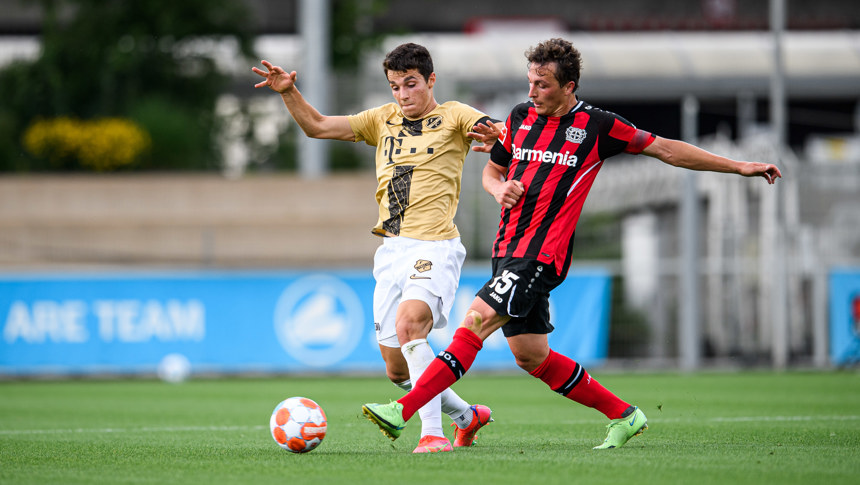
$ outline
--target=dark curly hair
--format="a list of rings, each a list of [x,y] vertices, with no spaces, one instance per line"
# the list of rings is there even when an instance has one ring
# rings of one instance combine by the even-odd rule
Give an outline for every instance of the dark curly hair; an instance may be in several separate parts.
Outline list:
[[[582,66],[582,61],[580,52],[569,42],[560,38],[552,38],[537,45],[529,49],[525,54],[529,64],[544,65],[554,62],[557,66],[555,76],[561,86],[565,86],[569,82],[574,82],[574,92],[579,86],[580,73]]]
[[[413,69],[417,69],[427,82],[433,71],[433,62],[429,51],[423,46],[412,43],[406,43],[400,45],[387,54],[382,64],[386,77],[388,71],[403,72]]]

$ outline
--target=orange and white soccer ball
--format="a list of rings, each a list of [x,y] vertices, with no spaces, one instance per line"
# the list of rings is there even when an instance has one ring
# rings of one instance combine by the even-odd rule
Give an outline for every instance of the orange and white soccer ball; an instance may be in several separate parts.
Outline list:
[[[325,414],[321,407],[313,400],[302,397],[291,397],[278,404],[272,412],[270,423],[271,435],[278,445],[284,449],[294,453],[304,453],[314,450],[324,439],[327,429],[327,422]]]

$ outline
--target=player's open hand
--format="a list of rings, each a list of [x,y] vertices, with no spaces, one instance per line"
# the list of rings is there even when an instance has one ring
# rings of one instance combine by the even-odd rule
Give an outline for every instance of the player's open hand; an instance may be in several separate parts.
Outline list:
[[[472,147],[471,150],[477,152],[490,153],[493,146],[500,136],[504,125],[502,122],[497,124],[491,121],[488,121],[484,124],[476,124],[472,129],[473,131],[469,132],[467,136],[482,143],[482,145],[477,145]]]
[[[769,184],[774,184],[777,178],[781,178],[781,173],[777,166],[771,164],[754,162],[752,163],[747,163],[742,166],[741,175],[749,177],[760,176],[764,177]]]
[[[294,87],[297,75],[296,70],[288,73],[281,67],[272,65],[269,61],[264,60],[260,62],[268,71],[264,71],[256,67],[252,67],[252,71],[262,77],[267,78],[263,81],[255,84],[254,88],[259,88],[267,86],[274,91],[282,94]]]

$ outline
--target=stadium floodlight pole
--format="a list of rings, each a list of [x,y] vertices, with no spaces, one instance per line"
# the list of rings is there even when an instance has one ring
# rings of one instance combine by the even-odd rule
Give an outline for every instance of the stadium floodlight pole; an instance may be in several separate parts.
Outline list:
[[[322,114],[328,114],[328,105],[329,85],[331,77],[329,74],[330,0],[301,0],[299,7],[299,29],[303,43],[303,66],[302,75],[300,79],[302,93],[306,100]],[[300,175],[304,178],[319,178],[326,174],[329,166],[328,159],[329,141],[300,136],[298,147],[298,162]]]
[[[699,206],[697,182],[697,172],[688,169],[682,179],[680,207],[680,229],[679,233],[681,252],[679,275],[680,298],[679,347],[680,366],[682,371],[693,371],[699,368],[701,357],[700,328],[699,267],[699,239],[698,234]],[[697,143],[699,104],[695,96],[688,94],[682,99],[682,137],[684,141],[693,144]]]
[[[788,357],[788,291],[786,269],[786,236],[780,215],[780,204],[784,190],[781,186],[776,188],[772,196],[775,200],[768,206],[774,211],[770,214],[762,214],[774,221],[774,227],[770,234],[772,241],[763,240],[763,247],[769,248],[768,262],[769,270],[765,277],[771,278],[772,298],[768,304],[772,305],[772,350],[771,354],[773,367],[780,370],[786,368]],[[785,0],[770,0],[770,23],[773,46],[773,67],[770,86],[770,119],[774,145],[777,158],[774,163],[782,163],[785,158],[783,153],[786,140],[786,104],[785,71],[783,51],[783,44],[786,16]]]

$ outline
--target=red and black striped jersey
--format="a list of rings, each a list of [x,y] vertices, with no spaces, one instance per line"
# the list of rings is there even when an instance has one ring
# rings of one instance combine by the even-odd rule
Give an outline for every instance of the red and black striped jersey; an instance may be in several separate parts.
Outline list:
[[[514,107],[507,120],[504,132],[492,150],[491,162],[507,168],[507,180],[520,180],[526,191],[512,209],[502,209],[498,233],[493,248],[493,257],[508,257],[534,259],[553,265],[560,276],[565,276],[570,266],[574,233],[586,197],[604,160],[622,152],[638,154],[656,138],[651,133],[638,129],[622,117],[580,101],[568,114],[560,117],[549,117],[537,114],[532,102],[523,103]]]

